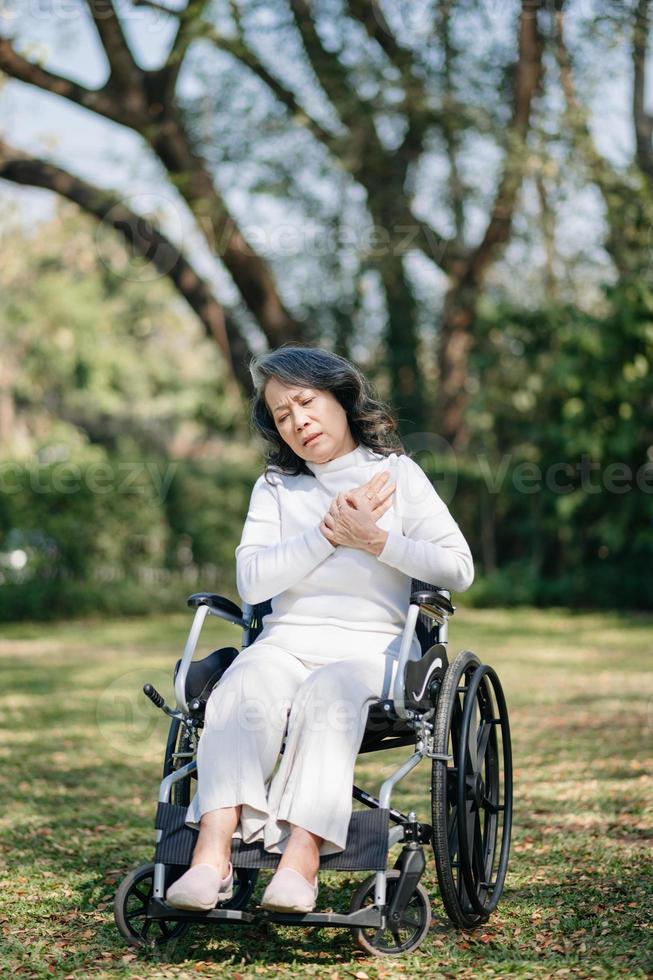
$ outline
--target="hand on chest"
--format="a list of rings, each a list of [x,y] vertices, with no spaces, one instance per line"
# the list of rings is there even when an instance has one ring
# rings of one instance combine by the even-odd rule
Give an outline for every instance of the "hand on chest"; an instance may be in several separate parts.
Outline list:
[[[335,497],[341,492],[345,492],[359,487],[372,477],[377,470],[370,469],[369,473],[359,474],[330,473],[328,481],[325,477],[321,480],[310,478],[299,481],[291,488],[286,487],[280,488],[281,530],[282,539],[301,533],[307,529],[320,524]],[[375,520],[376,525],[384,530],[402,532],[402,523],[398,502],[399,485],[390,498],[391,506]],[[396,468],[386,465],[378,468],[378,471],[388,470],[389,474],[388,482],[397,480]]]

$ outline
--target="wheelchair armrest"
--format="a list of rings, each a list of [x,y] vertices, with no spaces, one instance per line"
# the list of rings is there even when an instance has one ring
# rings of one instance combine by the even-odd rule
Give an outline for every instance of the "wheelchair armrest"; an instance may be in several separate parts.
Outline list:
[[[210,613],[242,627],[246,629],[250,626],[245,619],[239,606],[227,598],[216,594],[200,592],[190,596],[187,601],[188,606],[195,609],[202,605],[206,605]]]
[[[393,688],[393,697],[395,713],[402,719],[407,719],[410,708],[407,703],[406,676],[406,669],[410,659],[411,645],[419,614],[423,613],[446,629],[448,617],[453,614],[455,609],[450,600],[450,593],[446,590],[426,587],[412,592],[410,596],[410,602],[406,622],[404,627]]]
[[[445,594],[445,590],[440,591],[428,590],[417,590],[411,593],[410,600],[410,604],[415,604],[420,606],[420,611],[442,625],[448,616],[453,615],[456,607],[452,604],[449,597],[450,593]]]

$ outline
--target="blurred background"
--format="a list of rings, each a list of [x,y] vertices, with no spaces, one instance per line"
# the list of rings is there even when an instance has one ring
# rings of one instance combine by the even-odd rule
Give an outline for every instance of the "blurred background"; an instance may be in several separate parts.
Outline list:
[[[326,347],[354,360],[398,414],[402,444],[428,473],[470,542],[478,574],[464,604],[652,609],[648,571],[653,561],[653,280],[653,104],[649,0],[370,0],[86,0],[5,0],[0,21],[0,620],[35,619],[94,613],[132,614],[181,608],[188,592],[204,589],[236,597],[233,557],[264,450],[249,428],[249,355],[291,341]]]

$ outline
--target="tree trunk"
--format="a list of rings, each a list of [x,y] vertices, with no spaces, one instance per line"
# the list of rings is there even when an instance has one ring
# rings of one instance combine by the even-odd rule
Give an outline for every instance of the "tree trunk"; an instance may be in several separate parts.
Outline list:
[[[478,295],[475,288],[456,282],[449,289],[445,298],[441,324],[439,351],[439,380],[436,416],[439,433],[455,450],[466,450],[469,440],[469,430],[466,420],[468,360],[474,339],[472,329]]]
[[[420,364],[419,339],[417,325],[417,305],[405,273],[402,256],[387,255],[379,267],[385,292],[387,309],[387,321],[385,339],[390,381],[390,399],[398,420],[400,434],[423,431],[427,425],[423,375]]]

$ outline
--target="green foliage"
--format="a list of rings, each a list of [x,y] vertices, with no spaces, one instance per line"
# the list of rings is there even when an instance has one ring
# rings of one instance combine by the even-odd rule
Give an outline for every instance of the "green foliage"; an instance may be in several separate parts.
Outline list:
[[[185,311],[166,281],[141,282],[119,277],[121,245],[99,252],[93,223],[64,206],[36,238],[15,227],[6,231],[7,260],[0,270],[0,562],[0,620],[81,614],[93,611],[133,613],[174,606],[194,587],[233,591],[233,557],[249,496],[247,490],[258,474],[245,475],[252,452],[224,451],[223,441],[247,428],[242,405],[224,393],[224,371],[215,344],[202,336],[193,317]]]
[[[108,613],[133,613],[178,607],[187,591],[210,590],[235,596],[234,557],[256,473],[237,466],[203,465],[154,458],[140,459],[110,458],[93,446],[94,461],[83,457],[46,465],[5,463],[0,468],[0,620],[86,614],[93,611]]]
[[[0,365],[5,412],[0,412],[0,446],[20,456],[60,441],[80,447],[89,440],[117,451],[132,452],[136,447],[163,454],[218,430],[228,435],[242,431],[242,407],[224,393],[224,366],[215,344],[201,334],[200,327],[166,280],[136,281],[124,276],[121,245],[116,244],[115,253],[99,249],[95,224],[64,205],[35,238],[16,227],[6,232],[5,253],[8,259],[0,270]]]
[[[653,489],[653,292],[643,283],[606,289],[608,311],[601,317],[572,307],[531,310],[485,306],[479,319],[472,375],[477,381],[471,416],[475,433],[473,453],[477,466],[496,475],[507,468],[495,491],[486,484],[481,490],[492,511],[487,527],[500,570],[489,566],[487,545],[479,540],[477,553],[491,578],[476,588],[474,595],[490,600],[517,593],[527,601],[638,606],[651,608],[651,591],[641,571],[653,561],[653,525],[651,504]]]

